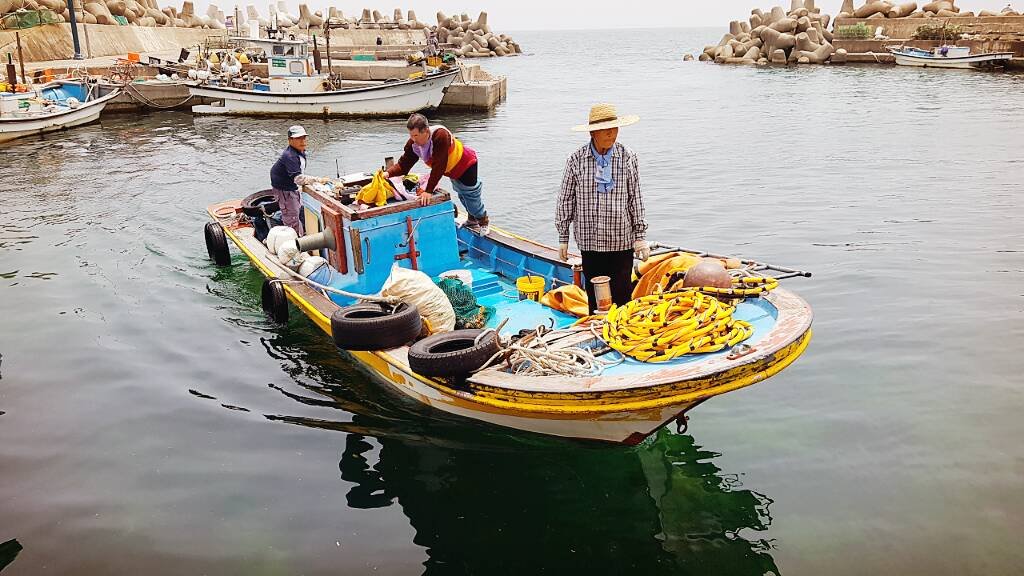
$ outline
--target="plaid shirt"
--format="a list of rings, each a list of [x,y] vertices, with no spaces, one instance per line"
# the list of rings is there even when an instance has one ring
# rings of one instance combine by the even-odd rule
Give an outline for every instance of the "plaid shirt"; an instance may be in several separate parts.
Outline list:
[[[596,161],[591,152],[589,143],[572,154],[567,161],[557,202],[556,225],[560,243],[568,243],[570,223],[574,224],[574,232],[579,250],[604,252],[632,250],[635,241],[646,237],[647,227],[644,204],[642,199],[637,157],[630,149],[617,142],[613,145],[612,166],[614,189],[605,193],[599,192],[595,178]]]

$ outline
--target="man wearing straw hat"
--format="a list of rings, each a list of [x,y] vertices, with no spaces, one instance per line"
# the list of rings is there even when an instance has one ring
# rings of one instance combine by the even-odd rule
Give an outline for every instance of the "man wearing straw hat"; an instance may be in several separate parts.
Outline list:
[[[608,275],[613,302],[621,306],[631,299],[631,276],[634,256],[645,261],[651,253],[646,238],[647,226],[639,176],[637,157],[634,152],[617,141],[618,128],[639,122],[639,116],[619,116],[612,104],[598,104],[591,107],[588,124],[574,127],[573,131],[590,132],[590,141],[572,154],[567,161],[557,202],[556,227],[559,237],[561,260],[568,260],[570,228],[571,223],[581,254],[589,306],[592,313],[598,308],[591,279]]]

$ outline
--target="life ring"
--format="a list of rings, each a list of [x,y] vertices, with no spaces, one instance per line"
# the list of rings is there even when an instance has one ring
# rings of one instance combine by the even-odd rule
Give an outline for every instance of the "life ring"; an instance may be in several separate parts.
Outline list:
[[[485,331],[477,329],[464,329],[432,335],[416,343],[409,349],[408,358],[410,368],[416,373],[430,377],[466,377],[483,366],[500,349],[497,335],[493,332],[483,337],[479,343],[475,341]]]
[[[230,265],[231,259],[226,236],[222,226],[216,222],[210,222],[205,225],[204,234],[209,257],[217,266],[225,267]]]
[[[263,282],[261,290],[261,302],[263,310],[272,321],[281,324],[287,324],[289,315],[288,306],[288,301],[281,282],[267,277]]]
[[[390,306],[374,303],[362,303],[340,308],[331,315],[332,336],[336,345],[341,349],[357,351],[374,351],[394,349],[413,341],[422,332],[422,319],[416,306],[400,302],[393,312],[389,311]]]

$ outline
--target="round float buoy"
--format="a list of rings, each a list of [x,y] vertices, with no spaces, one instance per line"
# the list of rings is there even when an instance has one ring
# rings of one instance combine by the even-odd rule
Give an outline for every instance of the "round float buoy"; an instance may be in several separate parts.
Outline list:
[[[726,270],[724,265],[718,260],[705,258],[700,262],[691,267],[686,271],[683,284],[684,288],[714,287],[719,288],[730,288],[732,285],[731,277]]]
[[[363,303],[340,308],[331,315],[332,336],[336,345],[341,349],[356,351],[375,351],[393,349],[412,342],[422,331],[422,319],[416,306],[400,302],[394,310],[390,311],[391,306],[374,303]]]
[[[263,281],[261,292],[261,302],[263,310],[272,321],[281,324],[286,324],[289,316],[288,306],[288,302],[281,282],[268,278]]]
[[[231,262],[230,254],[225,233],[221,225],[216,222],[208,222],[204,229],[204,235],[209,257],[217,266],[229,266]]]
[[[483,337],[479,343],[475,341],[484,331],[477,329],[466,329],[434,334],[412,345],[408,353],[409,366],[415,372],[424,376],[437,377],[466,377],[483,366],[499,349],[497,335],[493,332]]]

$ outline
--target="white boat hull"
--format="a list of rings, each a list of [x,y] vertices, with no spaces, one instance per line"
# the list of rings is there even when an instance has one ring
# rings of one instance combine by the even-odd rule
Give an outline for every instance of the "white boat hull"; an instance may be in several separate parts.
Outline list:
[[[0,118],[0,143],[27,136],[62,130],[96,121],[109,101],[119,94],[115,91],[107,95],[83,104],[78,108],[45,116],[22,118]]]
[[[219,100],[222,104],[192,106],[193,113],[203,115],[244,115],[317,116],[396,116],[439,107],[445,91],[458,75],[458,70],[445,74],[432,76],[421,79],[383,84],[379,86],[356,88],[332,92],[297,94],[285,94],[211,86],[189,86],[192,96]]]
[[[675,404],[657,408],[585,415],[577,414],[549,414],[488,410],[472,400],[472,394],[465,392],[466,399],[443,392],[424,382],[421,378],[403,368],[401,359],[390,356],[404,352],[395,350],[386,352],[354,352],[350,353],[373,377],[425,405],[459,416],[487,422],[496,425],[535,433],[577,439],[595,440],[632,445],[639,442],[698,403]]]
[[[1013,57],[1011,53],[982,54],[965,57],[931,57],[910,55],[893,52],[897,65],[906,66],[957,69],[968,69],[994,65],[1008,61]]]

